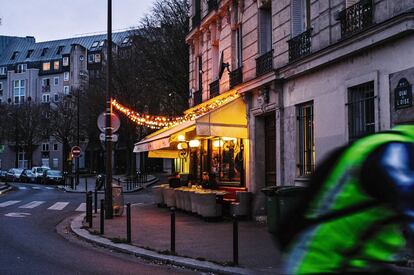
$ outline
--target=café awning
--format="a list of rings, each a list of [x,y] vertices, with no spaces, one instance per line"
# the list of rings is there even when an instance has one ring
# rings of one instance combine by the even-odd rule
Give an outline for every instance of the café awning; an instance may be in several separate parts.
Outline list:
[[[175,150],[171,144],[178,141],[177,138],[179,135],[201,137],[211,137],[215,136],[224,137],[248,138],[247,120],[246,113],[246,107],[243,98],[239,97],[220,107],[201,116],[194,120],[185,122],[171,127],[162,129],[149,135],[139,142],[135,144],[134,151],[136,153],[148,151],[154,151],[163,149],[162,152],[151,154],[155,154],[173,156],[165,150],[171,151]]]

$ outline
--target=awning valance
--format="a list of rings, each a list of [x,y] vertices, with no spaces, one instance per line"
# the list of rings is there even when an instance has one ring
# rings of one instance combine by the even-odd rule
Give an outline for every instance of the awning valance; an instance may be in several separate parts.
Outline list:
[[[243,99],[240,97],[192,121],[188,121],[174,126],[157,131],[149,135],[139,142],[135,144],[134,151],[135,153],[148,151],[153,151],[163,149],[176,149],[171,146],[171,142],[177,142],[178,135],[194,135],[201,137],[219,136],[224,137],[248,138],[246,107]]]
[[[150,158],[167,158],[174,159],[179,157],[179,151],[177,150],[165,150],[161,149],[159,150],[149,151],[148,156]]]

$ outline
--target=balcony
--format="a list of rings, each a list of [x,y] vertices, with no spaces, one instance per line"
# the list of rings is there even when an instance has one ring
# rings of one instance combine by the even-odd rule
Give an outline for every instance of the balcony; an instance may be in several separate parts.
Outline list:
[[[216,0],[208,0],[208,11],[209,13],[214,10],[217,10],[218,8],[218,1]]]
[[[242,67],[240,67],[234,70],[229,73],[230,79],[230,89],[234,87],[243,82],[243,78]]]
[[[288,41],[289,49],[289,62],[294,61],[303,57],[311,53],[311,37],[312,29],[310,28],[304,32]]]
[[[256,59],[256,76],[259,76],[267,73],[273,70],[273,48],[272,50],[262,55]]]
[[[191,19],[192,27],[193,29],[199,25],[201,21],[201,12],[199,11],[197,12],[196,12],[194,16]]]
[[[353,5],[342,11],[338,14],[337,18],[340,22],[341,28],[341,35],[343,39],[351,35],[359,32],[367,28],[373,24],[373,0],[361,0],[361,1]]]
[[[46,86],[42,86],[42,91],[43,93],[50,92],[50,86],[48,85]]]
[[[195,92],[194,91],[193,98],[193,106],[197,105],[202,103],[202,92],[203,91],[199,90]]]
[[[220,80],[218,79],[210,83],[210,98],[212,98],[219,95],[220,87]]]

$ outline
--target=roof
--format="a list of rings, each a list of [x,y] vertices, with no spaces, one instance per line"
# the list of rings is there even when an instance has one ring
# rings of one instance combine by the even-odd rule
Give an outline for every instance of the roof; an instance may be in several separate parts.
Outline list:
[[[50,41],[40,42],[36,43],[33,39],[25,38],[5,39],[11,37],[0,36],[0,41],[7,40],[8,44],[2,53],[0,51],[0,65],[9,65],[19,63],[36,62],[63,58],[62,55],[69,54],[71,49],[71,44],[77,44],[89,49],[91,49],[93,43],[96,41],[100,42],[106,40],[107,36],[105,33],[100,35],[86,36]],[[112,36],[113,44],[122,45],[122,43],[127,37],[131,35],[131,31],[113,33]],[[11,58],[16,51],[18,53],[13,60]],[[28,51],[32,51],[30,57],[28,57]],[[61,51],[58,53],[59,47],[61,47]],[[45,52],[44,49],[48,49]]]

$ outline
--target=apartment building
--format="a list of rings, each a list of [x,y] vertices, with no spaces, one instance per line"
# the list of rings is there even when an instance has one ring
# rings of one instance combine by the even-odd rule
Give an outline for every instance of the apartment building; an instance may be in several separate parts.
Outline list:
[[[265,213],[265,197],[260,191],[263,187],[273,185],[306,185],[310,175],[321,160],[332,150],[365,134],[388,129],[396,124],[414,122],[414,109],[412,105],[413,59],[414,55],[413,18],[414,1],[364,0],[289,0],[273,1],[267,0],[205,1],[191,0],[190,30],[187,39],[190,49],[190,104],[195,105],[230,91],[236,91],[241,95],[246,106],[246,113],[234,113],[233,117],[246,115],[248,122],[247,157],[245,167],[245,186],[255,195],[251,214],[259,216]]]
[[[19,104],[29,101],[34,104],[43,104],[52,106],[66,96],[70,96],[78,89],[84,88],[90,78],[95,77],[101,73],[105,60],[106,42],[106,35],[96,35],[51,41],[38,42],[32,37],[25,38],[0,36],[0,104]],[[48,137],[40,143],[36,145],[31,166],[45,165],[57,169],[62,169],[63,162],[71,156],[62,156],[62,145],[52,137]],[[1,168],[5,169],[16,166],[24,168],[29,166],[27,155],[23,146],[14,146],[12,142],[7,142],[1,147],[0,156]],[[115,49],[125,46],[130,32],[113,33]],[[81,154],[80,167],[85,167],[85,154]],[[87,147],[88,141],[84,140],[81,145],[84,152]]]

